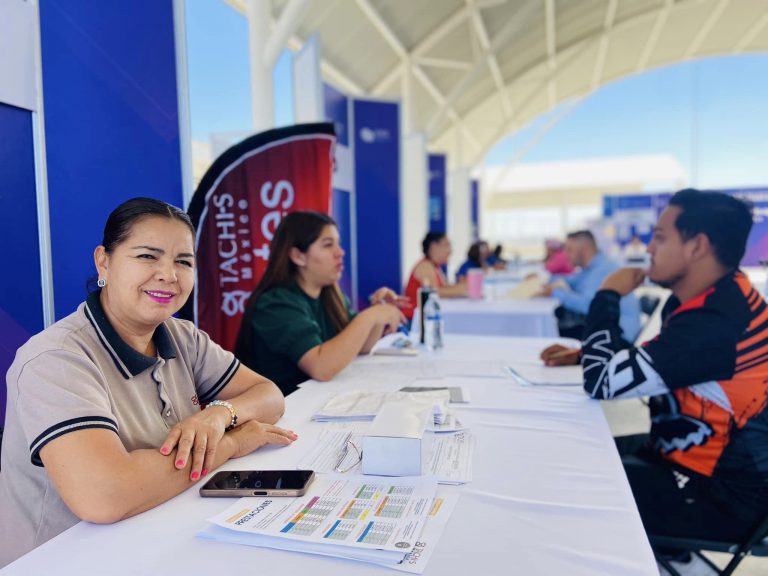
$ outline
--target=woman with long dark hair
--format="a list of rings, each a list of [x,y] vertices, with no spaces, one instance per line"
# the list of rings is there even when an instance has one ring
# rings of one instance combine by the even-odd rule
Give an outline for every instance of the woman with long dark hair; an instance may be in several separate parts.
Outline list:
[[[467,253],[467,259],[459,268],[456,273],[456,279],[457,283],[465,283],[467,280],[467,274],[470,269],[480,269],[484,270],[488,268],[487,259],[490,255],[490,251],[487,242],[483,241],[475,241],[470,247]]]
[[[344,251],[340,244],[336,223],[327,215],[315,212],[292,212],[283,218],[273,239],[266,271],[250,298],[246,307],[236,345],[236,355],[245,364],[274,381],[286,395],[294,391],[299,383],[310,378],[322,381],[331,379],[351,362],[358,354],[368,352],[381,336],[396,330],[403,318],[395,304],[400,300],[392,290],[382,287],[370,298],[374,305],[355,315],[337,284],[343,270]]]

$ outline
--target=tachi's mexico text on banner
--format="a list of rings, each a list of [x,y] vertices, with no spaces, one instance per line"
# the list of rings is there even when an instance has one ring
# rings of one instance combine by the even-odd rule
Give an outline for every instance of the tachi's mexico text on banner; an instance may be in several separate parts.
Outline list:
[[[330,214],[334,137],[333,125],[329,123],[314,123],[275,129],[252,136],[226,150],[206,172],[192,199],[188,211],[197,230],[196,241],[197,279],[195,291],[181,315],[194,321],[224,348],[233,351],[245,303],[266,268],[271,240],[282,217],[290,211],[309,210]]]

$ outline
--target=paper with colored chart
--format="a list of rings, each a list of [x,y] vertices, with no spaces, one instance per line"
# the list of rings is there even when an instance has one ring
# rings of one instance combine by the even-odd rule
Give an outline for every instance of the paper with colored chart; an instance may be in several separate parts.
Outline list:
[[[385,550],[405,554],[414,549],[431,509],[437,488],[436,480],[429,477],[401,478],[397,479],[373,476],[344,477],[333,475],[320,475],[310,486],[306,495],[297,498],[267,497],[243,498],[223,512],[208,520],[213,524],[233,531],[315,543],[325,543],[362,549]]]

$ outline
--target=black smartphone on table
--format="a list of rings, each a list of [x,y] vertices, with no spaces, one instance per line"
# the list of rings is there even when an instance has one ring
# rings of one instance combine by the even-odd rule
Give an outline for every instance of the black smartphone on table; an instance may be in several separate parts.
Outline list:
[[[255,496],[300,496],[304,495],[308,486],[314,480],[315,474],[312,470],[248,470],[246,471],[222,471],[218,472],[200,488],[200,495],[204,497],[232,497]]]

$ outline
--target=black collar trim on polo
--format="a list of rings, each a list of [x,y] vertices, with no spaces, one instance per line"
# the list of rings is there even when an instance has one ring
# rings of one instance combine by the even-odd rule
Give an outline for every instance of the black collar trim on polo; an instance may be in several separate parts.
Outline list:
[[[155,365],[157,361],[154,357],[147,356],[131,348],[117,333],[107,318],[100,301],[100,290],[96,290],[88,296],[85,306],[85,314],[95,329],[100,341],[112,358],[119,371],[126,379],[139,374],[148,368]],[[176,358],[176,351],[165,324],[161,323],[156,329],[153,335],[153,339],[159,356],[165,360]]]

